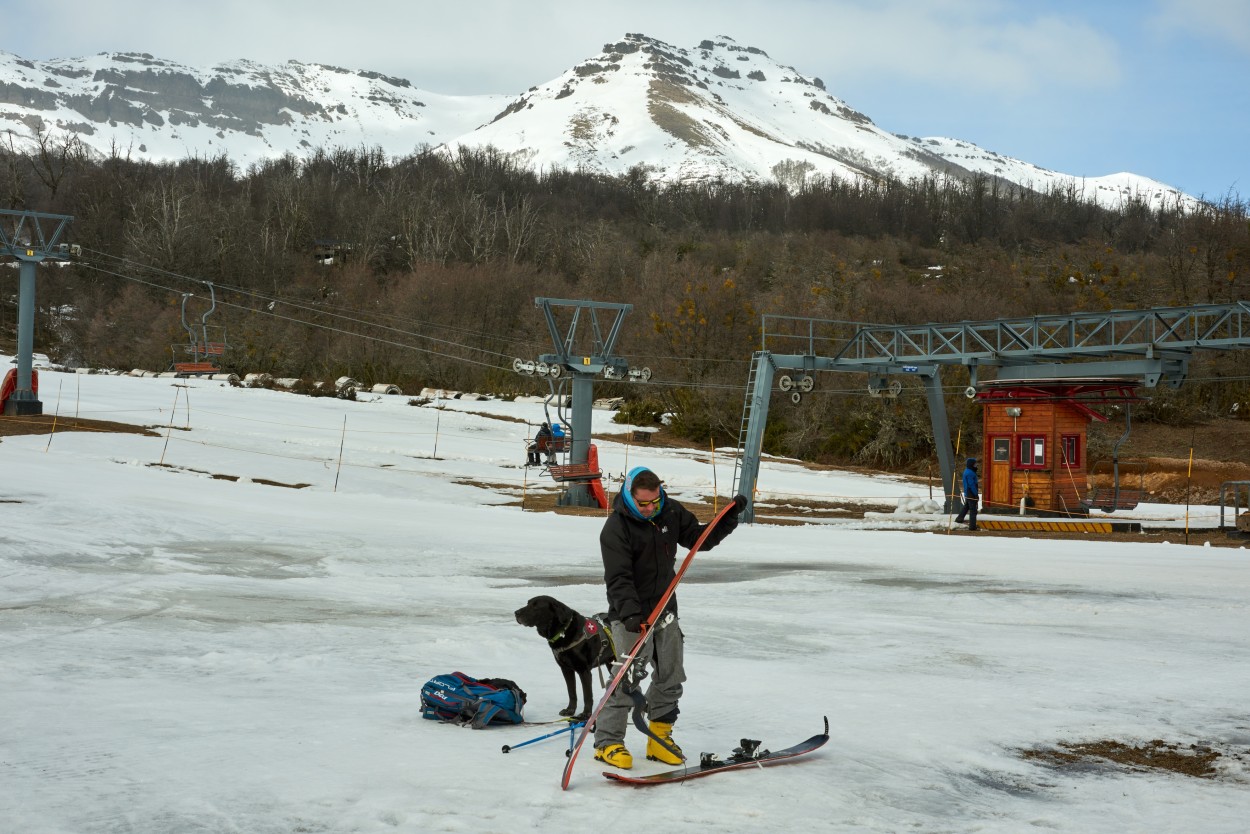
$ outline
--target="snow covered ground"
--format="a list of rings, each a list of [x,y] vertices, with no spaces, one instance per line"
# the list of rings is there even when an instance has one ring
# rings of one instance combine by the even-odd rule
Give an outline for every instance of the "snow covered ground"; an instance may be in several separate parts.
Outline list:
[[[832,742],[799,764],[639,790],[610,783],[585,751],[567,793],[558,787],[566,743],[560,738],[500,753],[547,728],[460,729],[420,719],[417,693],[428,677],[450,671],[516,680],[528,693],[530,720],[554,718],[566,696],[546,643],[511,617],[530,596],[549,593],[585,614],[605,609],[597,544],[599,518],[527,512],[506,504],[536,482],[521,469],[524,439],[544,415],[533,403],[463,402],[414,408],[407,396],[362,395],[359,403],[171,379],[64,374],[41,372],[44,412],[153,426],[159,437],[78,432],[3,438],[0,458],[0,830],[17,832],[600,832],[738,831],[957,832],[1243,832],[1250,812],[1250,771],[1234,754],[1250,752],[1250,558],[1240,549],[947,535],[940,516],[931,532],[870,529],[866,523],[744,527],[695,562],[680,593],[690,676],[675,737],[689,753],[730,751],[744,735],[781,748],[819,731],[823,714],[830,717]],[[1059,769],[1019,756],[1022,749],[1103,739],[1205,744],[1225,752],[1216,780],[1095,765]],[[728,456],[600,442],[601,461],[613,475],[641,462],[653,466],[678,498],[729,492],[734,463]],[[768,495],[823,493],[887,504],[928,490],[893,478],[817,472],[772,460],[759,477]],[[597,410],[595,432],[626,432]]]

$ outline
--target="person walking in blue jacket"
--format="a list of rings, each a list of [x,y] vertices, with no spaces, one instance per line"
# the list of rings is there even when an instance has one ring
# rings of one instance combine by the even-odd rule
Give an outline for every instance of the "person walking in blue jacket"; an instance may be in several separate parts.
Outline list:
[[[963,507],[956,518],[956,522],[962,524],[967,516],[969,523],[969,531],[978,531],[977,520],[979,493],[979,487],[977,471],[977,460],[969,457],[966,462],[966,468],[963,474],[963,486],[964,502]]]

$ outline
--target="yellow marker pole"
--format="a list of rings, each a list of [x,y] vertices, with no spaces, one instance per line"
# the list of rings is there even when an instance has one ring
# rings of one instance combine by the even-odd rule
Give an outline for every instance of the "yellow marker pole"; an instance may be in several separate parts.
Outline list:
[[[345,436],[347,419],[347,415],[345,413],[343,424],[340,448],[333,491],[335,494],[337,491],[337,486],[339,479],[345,442]]]
[[[957,433],[957,438],[954,451],[954,457],[957,462],[961,444],[962,432],[962,426]],[[948,535],[952,530],[954,513],[952,500],[948,514]],[[951,494],[953,500],[955,494],[957,473],[953,471],[952,475]]]
[[[63,386],[63,378],[58,385],[58,394],[56,406],[54,412],[54,418],[50,434],[49,435],[47,444],[45,447],[45,453],[49,451],[51,442],[56,430],[57,422],[59,415],[59,406],[61,398],[61,389]]]
[[[436,428],[434,438],[434,443],[432,455],[432,459],[437,460],[437,446],[438,444],[442,410],[441,401],[441,391],[436,396]]]
[[[175,399],[169,423],[167,427],[167,433],[165,442],[158,465],[163,465],[164,459],[172,429],[172,424],[175,418],[177,402],[181,389],[175,385]]]
[[[1192,480],[1193,448],[1191,438],[1191,446],[1189,452],[1189,458],[1187,478],[1185,530],[1186,544],[1189,543],[1190,500],[1190,488]]]
[[[718,502],[719,494],[717,482],[716,462],[714,438],[710,438],[709,441],[711,458],[711,462],[713,473],[713,517],[718,513]]]

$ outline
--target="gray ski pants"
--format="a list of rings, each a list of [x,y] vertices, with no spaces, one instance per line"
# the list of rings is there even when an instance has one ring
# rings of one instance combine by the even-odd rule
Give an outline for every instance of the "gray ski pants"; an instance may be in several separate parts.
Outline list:
[[[650,684],[645,693],[648,714],[651,719],[663,718],[677,711],[686,676],[684,668],[684,637],[677,617],[657,630],[635,660],[630,673],[614,692],[596,720],[594,746],[598,749],[614,743],[623,743],[634,701],[625,692],[625,685],[631,676],[640,687],[647,674],[648,664],[653,668]],[[627,631],[623,623],[614,620],[611,624],[615,645],[622,658],[632,648],[638,637],[637,633]]]

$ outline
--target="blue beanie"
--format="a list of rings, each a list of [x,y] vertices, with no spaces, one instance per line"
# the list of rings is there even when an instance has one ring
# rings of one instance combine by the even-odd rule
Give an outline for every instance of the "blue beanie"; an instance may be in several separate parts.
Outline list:
[[[630,470],[625,479],[621,495],[631,515],[641,520],[651,520],[646,516],[644,516],[632,496],[633,483],[636,476],[643,472],[650,471],[647,467],[639,466]],[[658,515],[663,508],[666,496],[662,486],[660,492],[660,503],[656,508],[654,515]]]

